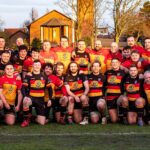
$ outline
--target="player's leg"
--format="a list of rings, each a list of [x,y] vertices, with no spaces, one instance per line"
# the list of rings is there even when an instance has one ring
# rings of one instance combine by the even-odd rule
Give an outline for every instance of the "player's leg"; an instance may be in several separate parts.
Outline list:
[[[77,103],[75,100],[74,105],[73,118],[73,119],[75,122],[76,123],[80,123],[82,120],[82,106],[81,102]]]
[[[143,126],[144,124],[143,120],[144,112],[145,100],[141,97],[137,99],[135,103],[137,111],[138,123],[139,126]]]
[[[15,107],[11,105],[10,104],[10,109],[8,109],[4,108],[5,119],[5,123],[8,125],[14,125],[15,123],[16,118],[15,113]]]
[[[82,106],[83,116],[83,121],[79,123],[82,125],[84,125],[88,124],[89,112],[89,98],[87,96],[83,95],[80,97],[80,98]]]
[[[32,101],[30,97],[25,97],[23,100],[23,110],[24,120],[21,125],[23,127],[25,127],[29,125],[31,117],[31,111],[30,107],[32,106]]]
[[[36,122],[41,125],[45,125],[46,121],[45,110],[45,104],[43,99],[37,99],[39,100],[35,99],[32,101],[34,106],[35,106],[35,108],[37,115]]]
[[[68,97],[66,96],[62,96],[64,97],[61,97],[59,102],[60,104],[60,122],[61,124],[65,124],[66,114],[68,102]]]
[[[128,112],[128,116],[127,114],[128,119],[128,123],[131,124],[129,125],[136,124],[137,120],[137,112],[135,104],[135,101],[129,101],[129,106],[128,110],[129,108]]]
[[[122,95],[118,98],[117,103],[117,104],[119,108],[119,117],[120,121],[124,124],[128,124],[127,118],[128,108],[128,104],[129,106],[128,102],[128,98],[126,96]]]
[[[106,111],[106,102],[103,98],[99,98],[101,99],[98,99],[97,104],[97,108],[100,113],[101,118],[102,122],[102,124],[107,124]]]
[[[117,102],[116,101],[118,100],[114,99],[114,100],[109,101],[111,100],[107,101],[107,106],[109,115],[112,123],[116,123],[118,121],[118,117],[117,106]]]

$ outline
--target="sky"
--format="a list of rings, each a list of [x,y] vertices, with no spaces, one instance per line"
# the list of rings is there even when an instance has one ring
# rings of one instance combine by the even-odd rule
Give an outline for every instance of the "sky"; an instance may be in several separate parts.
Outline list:
[[[60,8],[54,3],[58,0],[0,0],[0,20],[1,18],[4,22],[3,28],[14,28],[21,27],[24,21],[30,19],[30,17],[31,9],[34,8],[38,10],[38,15],[39,17],[44,15],[45,14],[47,9],[51,10],[56,9],[60,11],[61,11]]]
[[[60,8],[59,6],[55,4],[58,0],[0,0],[0,19],[4,21],[4,25],[1,27],[6,28],[19,28],[23,26],[23,22],[26,20],[30,20],[30,15],[32,8],[35,8],[38,12],[38,17],[39,17],[43,16],[46,12],[47,8],[50,11],[54,9],[55,9],[63,13],[64,13]],[[106,14],[102,20],[103,21],[110,22],[110,15],[108,14]]]

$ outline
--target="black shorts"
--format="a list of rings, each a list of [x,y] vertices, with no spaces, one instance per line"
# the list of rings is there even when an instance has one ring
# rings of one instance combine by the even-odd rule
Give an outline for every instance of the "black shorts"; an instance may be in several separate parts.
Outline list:
[[[36,113],[36,114],[41,116],[45,116],[45,105],[44,98],[40,98],[30,97],[32,102],[32,106],[35,107]]]
[[[60,102],[60,98],[54,98],[56,99],[52,101],[52,108],[53,108],[55,112],[60,112],[61,107]]]
[[[97,111],[98,111],[97,107],[97,103],[100,98],[103,98],[101,97],[90,97],[89,100],[89,108],[90,112]]]
[[[110,109],[117,109],[117,102],[118,98],[116,98],[112,100],[107,100],[107,108]]]
[[[8,108],[4,107],[4,114],[14,114],[14,116],[16,112],[15,111],[15,106],[14,105],[10,105],[10,109],[6,109]]]
[[[82,109],[82,105],[81,102],[78,102],[74,101],[74,109]]]
[[[137,107],[136,109],[135,101],[129,101],[128,113],[129,112],[137,112]]]

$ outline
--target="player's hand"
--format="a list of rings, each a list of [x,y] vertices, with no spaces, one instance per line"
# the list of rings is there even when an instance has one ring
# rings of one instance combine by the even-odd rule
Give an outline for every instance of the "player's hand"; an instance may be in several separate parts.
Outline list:
[[[139,73],[139,78],[142,79],[144,79],[144,75],[141,73],[140,75]]]
[[[52,101],[50,100],[48,100],[47,105],[47,107],[51,107],[52,103]]]
[[[76,102],[80,102],[80,98],[77,96],[75,96],[75,100]]]
[[[137,66],[139,69],[142,65],[143,64],[139,61],[138,60]]]
[[[17,112],[21,109],[20,108],[18,105],[15,107],[15,111]]]
[[[30,72],[27,73],[28,76],[32,76],[32,73]]]
[[[9,110],[10,109],[10,105],[7,103],[3,104],[5,105],[5,108]]]

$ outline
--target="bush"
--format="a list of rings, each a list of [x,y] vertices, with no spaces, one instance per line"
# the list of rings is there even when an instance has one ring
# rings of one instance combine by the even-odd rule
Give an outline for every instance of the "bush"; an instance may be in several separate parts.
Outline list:
[[[34,38],[31,44],[32,47],[38,47],[36,48],[41,49],[42,44],[40,39],[36,38]]]

